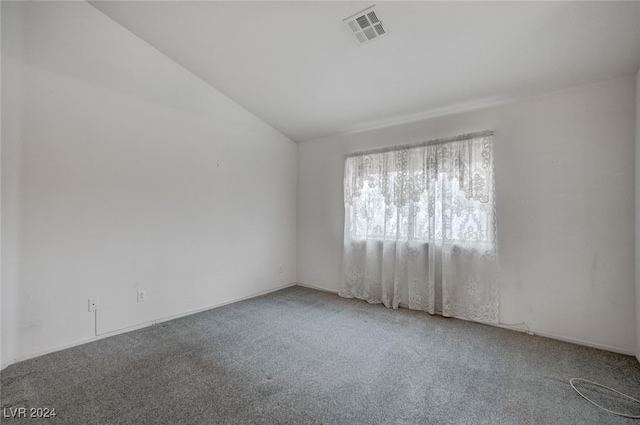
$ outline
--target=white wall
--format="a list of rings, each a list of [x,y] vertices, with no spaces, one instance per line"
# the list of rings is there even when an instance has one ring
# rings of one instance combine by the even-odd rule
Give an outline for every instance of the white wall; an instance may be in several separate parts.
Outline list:
[[[300,144],[298,148],[298,169],[297,258],[298,282],[330,290],[337,290],[341,277],[343,229],[343,174],[345,154],[365,149],[415,142],[487,129],[494,130],[501,295],[500,319],[507,323],[525,321],[536,332],[630,354],[635,352],[634,256],[634,189],[635,77],[631,76],[474,111],[355,134],[337,136]]]
[[[19,272],[18,268],[19,258],[20,203],[20,182],[22,126],[22,81],[21,70],[16,61],[21,54],[21,46],[10,43],[8,35],[20,32],[20,19],[7,19],[8,13],[2,13],[1,27],[2,31],[1,90],[1,162],[0,166],[1,174],[1,255],[0,298],[1,305],[0,364],[5,365],[13,359],[17,341],[17,331],[16,327],[18,308],[16,301],[18,290]],[[12,59],[4,54],[11,50],[17,59]],[[6,5],[2,4],[0,8],[4,11]]]
[[[635,242],[635,287],[636,309],[636,356],[640,362],[640,247],[640,159],[640,68],[636,78],[636,131],[635,154],[635,200],[636,204],[635,215],[635,233],[636,237]]]
[[[2,360],[4,364],[95,337],[94,314],[87,311],[87,298],[100,298],[97,328],[99,334],[238,299],[295,282],[296,147],[293,142],[209,86],[86,3],[2,2],[2,207]],[[136,290],[146,289],[148,301],[136,303]]]

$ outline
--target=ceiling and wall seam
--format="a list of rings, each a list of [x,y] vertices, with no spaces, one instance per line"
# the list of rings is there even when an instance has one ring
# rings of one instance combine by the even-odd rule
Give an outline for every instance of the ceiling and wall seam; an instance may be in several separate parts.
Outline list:
[[[219,89],[203,78],[189,69],[169,55],[150,43],[143,37],[134,31],[124,26],[95,6],[94,1],[86,1],[88,3],[102,14],[115,23],[141,40],[151,48],[158,52],[179,66],[184,70],[195,77],[214,90],[219,93],[263,123],[292,142],[298,143],[281,130],[277,128],[272,124],[266,121],[252,111],[248,109],[243,105],[239,103],[227,94]]]
[[[573,90],[584,87],[601,84],[611,81],[628,78],[636,74],[623,74],[604,79],[591,82],[563,87],[552,91],[511,97],[495,100],[473,102],[469,102],[458,106],[454,105],[447,107],[420,112],[413,114],[367,123],[344,129],[335,133],[315,139],[296,142],[299,143],[306,143],[330,138],[350,135],[420,122],[432,119],[450,116],[495,107],[505,104],[542,98],[556,94],[565,91]]]
[[[379,3],[375,8],[391,33],[360,45],[343,19],[371,6],[369,2],[110,2],[92,1],[95,7],[195,75],[294,141],[308,141],[339,134],[451,113],[618,77],[637,70],[640,65],[640,2],[463,3],[433,2]]]

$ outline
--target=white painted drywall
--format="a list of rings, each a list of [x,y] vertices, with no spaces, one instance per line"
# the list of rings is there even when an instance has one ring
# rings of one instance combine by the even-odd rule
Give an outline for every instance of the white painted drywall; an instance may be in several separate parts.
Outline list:
[[[297,269],[299,282],[329,290],[337,290],[341,277],[343,229],[343,174],[345,154],[365,149],[410,143],[486,129],[494,129],[500,274],[500,319],[507,323],[524,321],[536,331],[560,338],[631,354],[635,352],[634,253],[634,191],[635,75],[474,111],[355,134],[330,137],[298,145]]]
[[[87,311],[87,298],[99,297],[98,333],[108,332],[248,296],[295,282],[296,144],[153,48],[85,2],[2,2],[3,111],[2,182],[3,271],[2,290],[3,362],[31,356],[95,337],[94,314]],[[136,290],[146,289],[147,302],[136,303]]]
[[[18,266],[19,262],[20,196],[20,182],[22,112],[23,89],[22,84],[20,60],[22,54],[20,44],[11,43],[7,34],[19,34],[21,19],[18,8],[10,21],[6,13],[2,13],[1,75],[2,88],[1,95],[2,122],[1,131],[1,218],[0,225],[2,229],[1,238],[1,266],[0,295],[1,309],[0,364],[4,365],[10,362],[14,357],[18,332],[16,328],[18,307],[16,302],[18,290],[19,274]],[[1,3],[0,8],[4,11],[5,5]]]
[[[636,204],[635,215],[635,233],[636,237],[635,242],[635,288],[636,310],[636,356],[640,362],[640,68],[636,78],[636,132],[635,155],[635,200]]]

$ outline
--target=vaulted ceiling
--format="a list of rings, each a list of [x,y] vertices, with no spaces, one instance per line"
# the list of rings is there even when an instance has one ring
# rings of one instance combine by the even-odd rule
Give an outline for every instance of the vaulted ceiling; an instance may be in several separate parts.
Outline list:
[[[640,66],[640,2],[378,2],[375,10],[389,34],[360,46],[341,20],[373,4],[360,2],[253,2],[122,1],[90,3],[197,76],[294,140],[300,142],[344,132],[356,131],[448,113],[634,73]]]

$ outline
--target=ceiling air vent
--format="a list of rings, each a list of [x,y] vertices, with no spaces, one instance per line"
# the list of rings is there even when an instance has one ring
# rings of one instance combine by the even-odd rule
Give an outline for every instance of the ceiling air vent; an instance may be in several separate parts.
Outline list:
[[[373,5],[362,11],[348,17],[343,20],[360,44],[365,43],[378,37],[385,35],[386,31],[375,10],[374,11],[375,5]]]

